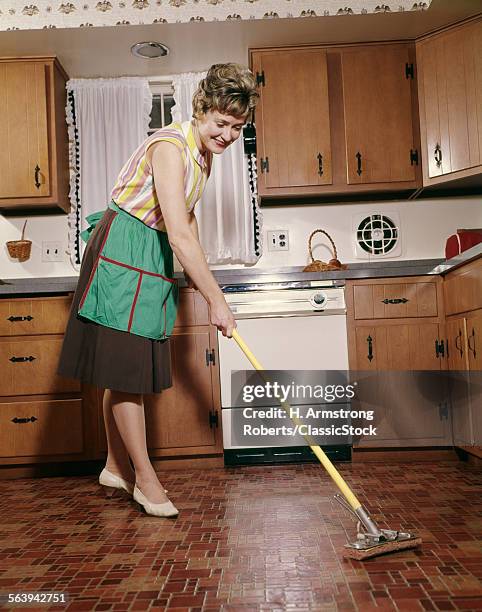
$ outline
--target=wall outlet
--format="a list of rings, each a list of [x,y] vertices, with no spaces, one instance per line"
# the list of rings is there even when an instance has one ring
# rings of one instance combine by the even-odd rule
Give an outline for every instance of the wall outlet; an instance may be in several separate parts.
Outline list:
[[[62,242],[54,241],[47,242],[42,242],[42,262],[59,262],[63,261]]]
[[[289,251],[289,234],[288,230],[268,230],[267,233],[268,251]]]

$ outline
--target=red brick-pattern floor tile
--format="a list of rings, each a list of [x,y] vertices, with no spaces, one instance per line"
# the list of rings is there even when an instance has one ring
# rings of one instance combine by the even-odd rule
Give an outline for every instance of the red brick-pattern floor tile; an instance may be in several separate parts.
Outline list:
[[[206,612],[292,611],[428,612],[443,610],[482,611],[482,473],[476,466],[457,462],[383,465],[338,465],[344,478],[381,527],[414,531],[422,536],[423,548],[373,558],[364,562],[342,559],[344,543],[355,538],[356,527],[349,514],[333,500],[334,486],[322,467],[312,464],[165,472],[160,477],[181,514],[175,520],[149,517],[128,497],[105,498],[94,477],[0,481],[0,593],[27,591],[63,591],[69,594],[69,604],[44,609],[78,611],[182,610]]]

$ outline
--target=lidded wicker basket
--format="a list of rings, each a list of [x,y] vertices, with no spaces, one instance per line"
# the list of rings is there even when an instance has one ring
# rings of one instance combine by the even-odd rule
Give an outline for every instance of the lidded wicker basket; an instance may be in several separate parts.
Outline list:
[[[311,261],[303,270],[305,272],[310,272],[339,270],[343,270],[347,269],[347,265],[341,263],[337,258],[337,250],[334,242],[330,235],[325,230],[317,229],[309,235],[308,248]],[[333,251],[333,258],[327,263],[320,260],[315,260],[312,251],[312,237],[318,233],[326,235],[330,241]]]
[[[6,244],[10,257],[18,259],[20,262],[27,261],[30,257],[31,251],[32,241],[24,239],[26,224],[27,226],[27,219],[23,226],[21,238],[20,240],[9,241],[8,240]]]

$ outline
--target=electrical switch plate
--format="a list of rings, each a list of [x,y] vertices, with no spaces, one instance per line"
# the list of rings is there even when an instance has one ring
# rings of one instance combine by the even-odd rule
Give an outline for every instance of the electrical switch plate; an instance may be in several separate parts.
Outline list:
[[[47,242],[42,242],[42,262],[59,262],[63,261],[62,242],[54,241]]]
[[[288,230],[267,230],[268,251],[289,251],[289,234]]]

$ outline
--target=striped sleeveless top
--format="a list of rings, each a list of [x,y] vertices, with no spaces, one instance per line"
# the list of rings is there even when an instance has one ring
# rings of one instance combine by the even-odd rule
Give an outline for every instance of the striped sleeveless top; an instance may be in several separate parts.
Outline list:
[[[144,141],[134,152],[121,170],[116,183],[111,193],[111,198],[118,206],[150,227],[162,231],[166,231],[155,189],[152,170],[146,158],[147,150],[155,143],[162,141],[172,142],[181,152],[184,163],[184,190],[187,210],[191,213],[202,194],[206,181],[209,175],[212,161],[211,152],[206,161],[199,151],[194,138],[191,121],[185,122],[175,122],[157,131]]]

